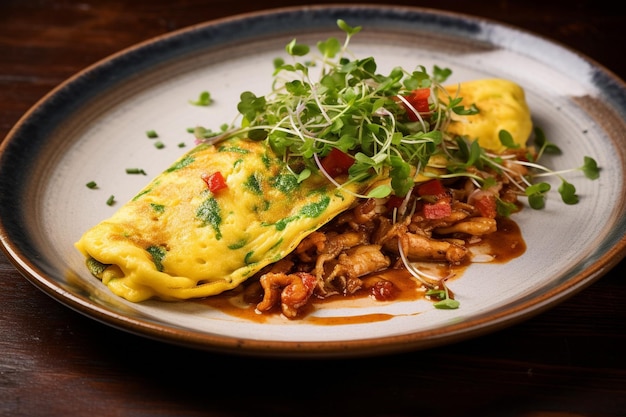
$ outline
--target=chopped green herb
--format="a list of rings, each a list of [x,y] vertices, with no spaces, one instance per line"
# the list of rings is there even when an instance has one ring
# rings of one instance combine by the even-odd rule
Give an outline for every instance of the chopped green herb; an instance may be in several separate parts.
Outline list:
[[[230,245],[228,245],[228,247],[229,249],[234,250],[242,248],[247,244],[247,240],[246,239],[242,239]]]
[[[281,219],[275,223],[275,229],[279,231],[283,231],[290,222],[295,221],[299,219],[299,216],[291,216]]]
[[[294,174],[288,173],[290,174],[281,174],[274,177],[270,179],[270,184],[277,189],[283,193],[288,194],[298,187],[298,179]]]
[[[254,251],[247,252],[244,258],[244,262],[247,266],[248,265],[252,263],[253,263],[252,258],[253,254],[254,256]]]
[[[176,145],[180,148],[183,148],[187,145],[183,142],[181,142]]]
[[[159,246],[151,246],[145,249],[151,256],[156,267],[159,272],[163,272],[163,266],[162,262],[166,255],[166,251],[163,247]]]
[[[255,173],[250,175],[244,184],[245,188],[249,190],[255,194],[260,195],[263,193],[261,186],[262,178],[261,180],[261,176],[259,173]]]
[[[159,141],[158,141],[154,143],[154,146],[158,149],[163,149],[165,146],[163,142]]]
[[[138,174],[147,175],[147,174],[143,169],[137,168],[127,168],[126,171],[127,174]]]
[[[86,261],[86,265],[89,270],[95,277],[102,278],[102,274],[110,264],[104,264],[98,261],[92,257],[88,257]]]
[[[94,189],[98,188],[97,183],[95,181],[91,181],[86,184],[87,188]]]
[[[137,200],[141,197],[151,192],[152,191],[151,187],[150,189],[146,189],[139,192],[137,195],[133,197],[132,201],[136,201]]]
[[[324,196],[317,202],[308,204],[301,208],[299,215],[300,214],[306,217],[313,218],[319,217],[328,207],[330,203],[330,199],[328,196]]]
[[[219,205],[217,201],[214,197],[208,197],[200,206],[196,212],[196,216],[202,223],[202,227],[209,225],[212,227],[215,232],[217,240],[220,240],[222,236],[220,228],[222,222],[221,211]]]
[[[115,202],[115,199],[113,195],[112,195],[107,199],[106,203],[108,206],[112,206]]]
[[[158,136],[157,132],[154,130],[147,130],[146,133],[147,137],[153,139],[153,138],[157,138]]]
[[[166,172],[172,172],[183,168],[191,164],[196,159],[189,155],[186,155],[185,157],[178,161],[177,161],[166,170]]]
[[[165,206],[162,204],[150,203],[151,208],[156,212],[159,213],[163,213],[165,210]]]

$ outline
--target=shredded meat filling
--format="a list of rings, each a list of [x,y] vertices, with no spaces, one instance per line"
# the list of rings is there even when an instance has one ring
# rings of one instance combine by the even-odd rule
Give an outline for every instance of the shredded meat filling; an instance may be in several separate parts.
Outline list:
[[[386,199],[365,199],[304,239],[290,255],[259,274],[258,278],[264,294],[261,302],[257,304],[257,311],[264,312],[279,306],[284,316],[292,319],[297,317],[301,308],[307,304],[312,297],[325,298],[336,294],[349,295],[361,290],[369,291],[372,296],[379,300],[390,300],[395,292],[391,282],[373,278],[375,273],[402,265],[400,249],[410,262],[446,262],[452,265],[463,263],[469,255],[469,243],[497,230],[495,195],[505,196],[507,202],[515,202],[515,194],[504,181],[488,191],[476,189],[469,180],[447,191],[450,196],[449,209],[433,214],[425,215],[422,207],[429,203],[428,198],[413,197],[402,204],[404,212],[387,205]]]
[[[289,318],[295,318],[298,313],[298,309],[305,306],[313,292],[317,281],[314,275],[302,272],[290,274],[270,272],[261,276],[260,281],[264,291],[264,298],[257,306],[257,310],[263,312],[269,310],[280,302],[282,313]]]

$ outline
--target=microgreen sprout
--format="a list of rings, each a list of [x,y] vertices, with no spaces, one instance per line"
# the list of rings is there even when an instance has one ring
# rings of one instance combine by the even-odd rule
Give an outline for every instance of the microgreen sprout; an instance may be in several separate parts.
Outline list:
[[[403,197],[412,185],[415,172],[411,167],[426,166],[431,155],[441,146],[444,138],[441,128],[451,113],[474,114],[476,109],[461,107],[459,98],[451,99],[449,104],[439,100],[439,93],[445,91],[441,85],[451,74],[451,70],[434,66],[432,75],[421,65],[410,71],[394,67],[388,75],[379,74],[374,58],[348,59],[350,38],[360,31],[362,27],[352,27],[340,19],[336,24],[346,34],[343,44],[333,37],[317,43],[317,54],[307,61],[299,59],[312,53],[311,48],[294,39],[284,47],[292,62],[276,58],[272,93],[261,97],[249,91],[242,92],[237,108],[243,118],[241,126],[215,135],[210,131],[196,131],[196,138],[213,141],[236,135],[245,135],[252,140],[265,140],[288,165],[311,171],[324,171],[319,161],[335,147],[354,156],[355,162],[349,171],[348,182],[358,182],[384,176],[391,177],[391,186],[385,185],[371,191],[367,197],[385,197],[392,193]],[[425,111],[417,111],[406,98],[416,89],[429,89],[432,102]],[[314,67],[320,74],[314,81],[312,72]],[[407,120],[406,113],[412,113],[415,120]]]
[[[200,106],[209,106],[212,102],[213,101],[211,95],[208,91],[202,91],[196,100],[189,100],[189,103],[193,105]]]
[[[577,204],[579,200],[575,186],[564,178],[564,174],[576,171],[582,171],[586,178],[594,180],[599,177],[599,168],[595,160],[585,155],[583,164],[579,167],[556,171],[550,169],[538,163],[539,158],[546,153],[556,154],[561,152],[558,146],[546,140],[544,133],[540,128],[534,128],[534,142],[538,149],[534,154],[529,152],[519,159],[514,152],[521,147],[514,142],[510,133],[504,129],[499,132],[499,137],[501,144],[514,153],[506,154],[493,154],[480,147],[477,141],[469,141],[465,137],[455,137],[456,146],[447,146],[445,150],[449,156],[449,162],[447,166],[448,173],[438,176],[442,178],[466,177],[473,179],[481,188],[486,189],[493,185],[489,181],[492,177],[478,175],[468,169],[472,167],[482,171],[486,166],[504,176],[519,189],[521,194],[527,197],[529,206],[534,209],[544,209],[548,192],[553,188],[548,182],[532,182],[536,179],[548,176],[557,176],[561,182],[558,191],[564,203],[570,205]],[[513,204],[498,200],[497,205],[499,215],[506,217],[517,210]],[[516,175],[516,171],[506,166],[506,163],[523,166],[533,169],[533,172],[522,176]]]
[[[539,158],[545,153],[561,153],[560,148],[547,140],[543,131],[539,128],[534,128],[534,139],[535,145],[539,147],[536,156],[528,155],[529,162],[519,160],[514,162],[534,169],[535,171],[532,175],[533,179],[549,176],[556,176],[562,182],[557,189],[564,203],[570,205],[577,204],[579,201],[575,186],[564,178],[564,174],[576,171],[581,171],[586,178],[593,180],[599,178],[599,168],[596,161],[592,158],[588,156],[584,156],[582,165],[577,167],[558,171],[552,170],[538,163]],[[542,209],[545,205],[545,199],[547,194],[551,187],[547,182],[539,182],[532,184],[528,184],[524,191],[525,195],[528,196],[529,205],[535,209]]]
[[[537,162],[544,153],[558,153],[561,149],[546,140],[541,129],[536,128],[534,133],[537,152],[519,159],[519,153],[525,152],[506,129],[499,132],[500,142],[508,149],[508,154],[494,154],[481,147],[477,141],[464,137],[452,137],[445,132],[452,114],[470,116],[480,112],[476,105],[463,106],[462,97],[449,95],[442,85],[452,74],[451,69],[434,66],[430,72],[421,65],[409,71],[396,66],[386,75],[377,72],[377,63],[373,57],[351,58],[349,47],[352,37],[361,31],[361,26],[353,27],[340,18],[336,23],[345,36],[343,43],[334,37],[318,42],[314,49],[293,39],[284,47],[291,60],[275,58],[272,89],[269,95],[259,96],[250,91],[242,92],[237,108],[242,119],[240,125],[223,125],[218,132],[198,126],[194,131],[197,140],[214,142],[237,136],[247,136],[250,140],[265,141],[287,164],[301,181],[315,171],[320,172],[339,188],[351,183],[368,181],[383,177],[390,178],[390,184],[380,185],[361,197],[383,198],[391,194],[406,196],[418,175],[435,176],[424,171],[433,155],[443,154],[447,157],[446,173],[436,175],[440,178],[467,177],[480,187],[489,188],[491,175],[485,173],[486,169],[502,174],[518,187],[520,195],[526,195],[531,208],[542,209],[551,186],[545,182],[533,183],[534,179],[549,175],[558,176],[562,182],[558,190],[566,205],[579,202],[575,187],[562,176],[566,172],[581,170],[590,179],[597,179],[600,172],[594,159],[586,156],[583,167],[565,171],[552,171]],[[349,170],[347,179],[338,180],[325,170],[321,162],[334,147],[354,157],[354,163]],[[426,92],[426,108],[419,108],[409,98],[417,91]],[[514,204],[498,201],[498,214],[507,215],[516,211]],[[520,164],[534,170],[522,177],[509,167],[509,163]]]
[[[434,307],[438,309],[456,309],[460,306],[460,302],[450,297],[448,288],[445,284],[445,282],[442,282],[441,289],[430,289],[426,291],[425,295],[436,298],[439,300],[434,303]]]

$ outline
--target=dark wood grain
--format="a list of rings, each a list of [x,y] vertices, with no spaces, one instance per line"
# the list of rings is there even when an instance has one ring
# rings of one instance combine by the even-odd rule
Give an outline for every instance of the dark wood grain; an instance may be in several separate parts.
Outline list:
[[[0,254],[0,416],[418,416],[626,416],[626,264],[622,262],[592,285],[552,309],[515,326],[459,343],[412,353],[345,360],[281,360],[221,355],[160,343],[111,328],[79,314],[46,296],[21,276],[4,255]],[[0,138],[4,138],[21,116],[54,87],[78,71],[119,50],[155,36],[196,23],[260,9],[293,5],[299,2],[268,0],[261,2],[238,1],[92,0],[5,0],[0,3]],[[442,9],[476,15],[527,29],[578,50],[626,80],[626,57],[623,46],[626,18],[617,5],[596,1],[395,1],[400,4]]]

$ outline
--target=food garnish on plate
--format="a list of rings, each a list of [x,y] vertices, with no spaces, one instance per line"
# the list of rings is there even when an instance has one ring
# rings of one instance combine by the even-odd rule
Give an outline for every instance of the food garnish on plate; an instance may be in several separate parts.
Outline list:
[[[559,174],[538,164],[543,153],[557,150],[533,124],[523,88],[512,81],[494,78],[445,85],[452,70],[435,66],[430,72],[420,65],[409,71],[396,66],[388,75],[378,74],[375,58],[353,58],[349,49],[350,39],[362,29],[337,21],[346,38],[343,43],[333,37],[318,43],[316,52],[294,40],[285,47],[292,61],[276,60],[271,94],[260,96],[248,91],[241,94],[238,110],[242,119],[217,131],[201,127],[195,129],[198,145],[172,164],[110,217],[86,231],[75,246],[85,256],[89,270],[115,294],[135,303],[149,299],[184,300],[208,297],[243,288],[257,296],[251,302],[259,313],[278,311],[291,320],[302,316],[305,307],[315,300],[364,292],[379,301],[393,301],[396,284],[384,277],[387,271],[405,271],[404,279],[413,280],[437,308],[459,308],[459,304],[446,285],[451,270],[435,273],[421,266],[427,263],[452,266],[473,262],[472,248],[486,236],[498,232],[499,223],[523,208],[523,197],[533,209],[543,208],[550,184],[538,181],[539,175],[554,174],[562,180],[558,191],[566,205],[578,202],[575,187]],[[595,161],[587,156],[578,169],[593,180],[599,173]]]

